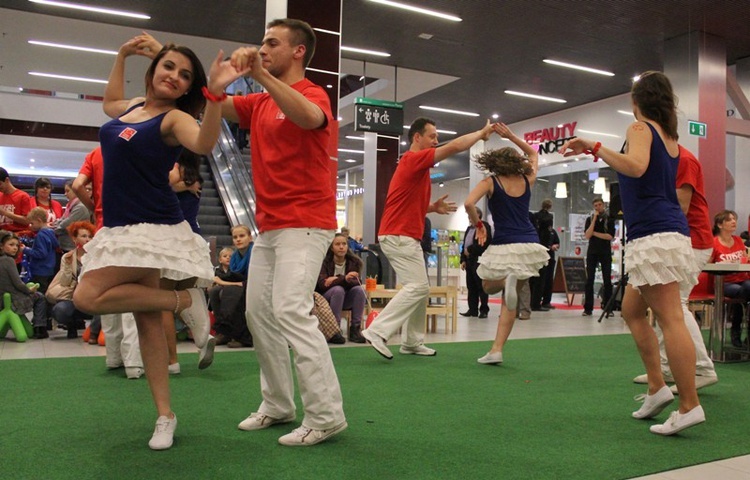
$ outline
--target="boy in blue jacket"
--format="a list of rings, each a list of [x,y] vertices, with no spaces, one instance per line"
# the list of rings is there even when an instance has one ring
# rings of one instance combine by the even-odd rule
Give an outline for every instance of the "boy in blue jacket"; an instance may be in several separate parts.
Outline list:
[[[31,281],[40,285],[38,291],[45,293],[51,281],[55,274],[56,252],[59,246],[54,230],[48,227],[47,222],[47,214],[46,210],[40,207],[35,207],[28,213],[27,218],[30,224],[30,229],[36,233],[33,247],[26,247],[22,245],[23,254],[27,257],[32,274]]]

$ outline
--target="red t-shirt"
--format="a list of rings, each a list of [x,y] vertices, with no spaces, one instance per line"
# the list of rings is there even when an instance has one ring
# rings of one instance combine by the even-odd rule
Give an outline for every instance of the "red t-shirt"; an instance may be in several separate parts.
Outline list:
[[[251,154],[252,174],[256,197],[256,219],[260,232],[286,228],[316,228],[333,230],[337,228],[335,191],[331,181],[330,160],[328,149],[331,132],[330,126],[333,120],[329,98],[324,89],[304,79],[290,86],[323,110],[327,120],[325,127],[312,130],[303,129],[288,119],[270,95],[266,93],[235,96],[233,100],[242,128],[249,128],[251,137]]]
[[[47,211],[47,223],[51,224],[58,219],[62,217],[63,212],[62,209],[62,205],[57,201],[53,199],[49,199],[49,205],[38,204],[36,199],[34,196],[30,196],[30,208],[40,207]]]
[[[705,197],[704,180],[701,164],[690,151],[681,146],[679,148],[680,158],[676,178],[676,187],[679,188],[686,184],[693,188],[693,192],[686,217],[689,225],[692,247],[696,249],[707,249],[713,246],[713,236],[711,230],[711,224],[707,202]]]
[[[30,209],[31,200],[28,194],[21,190],[17,189],[10,194],[6,194],[0,193],[0,207],[7,210],[16,215],[25,216],[29,213]],[[14,222],[10,218],[0,215],[0,229],[15,232],[29,230],[29,222],[26,221],[21,223]]]
[[[101,151],[101,147],[97,147],[87,155],[79,173],[85,175],[91,180],[92,190],[92,197],[95,207],[95,217],[97,230],[103,227],[103,222],[101,191],[103,183],[103,160]]]
[[[746,248],[742,239],[738,236],[732,236],[734,242],[731,247],[727,247],[721,243],[718,236],[713,239],[713,251],[709,263],[748,263],[746,252]],[[742,271],[741,273],[731,274],[723,276],[725,283],[739,283],[744,281],[750,279],[750,274]]]
[[[408,151],[402,156],[391,180],[381,221],[378,235],[402,235],[421,240],[424,232],[424,220],[430,203],[431,189],[430,169],[434,166],[435,148],[429,148],[418,152]]]

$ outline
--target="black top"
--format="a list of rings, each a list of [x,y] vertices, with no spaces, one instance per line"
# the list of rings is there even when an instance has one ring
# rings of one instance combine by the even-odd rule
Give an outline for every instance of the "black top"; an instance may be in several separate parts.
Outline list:
[[[460,262],[462,263],[468,260],[476,260],[482,255],[489,245],[492,237],[492,229],[489,223],[482,220],[482,222],[486,230],[486,240],[484,245],[480,245],[476,239],[476,229],[474,226],[470,226],[466,229],[462,246],[460,257]],[[472,243],[468,248],[466,246],[469,233],[473,234]]]
[[[606,254],[611,254],[611,241],[592,236],[589,240],[588,250],[587,253]],[[614,237],[615,231],[614,219],[605,214],[603,214],[598,216],[594,228],[594,232],[610,234]],[[585,230],[588,230],[592,217],[589,217],[586,221],[585,226]]]

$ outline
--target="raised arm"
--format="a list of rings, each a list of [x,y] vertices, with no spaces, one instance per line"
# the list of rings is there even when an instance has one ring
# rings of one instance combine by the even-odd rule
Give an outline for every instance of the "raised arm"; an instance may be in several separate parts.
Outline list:
[[[558,151],[566,157],[583,153],[594,154],[612,167],[615,171],[634,178],[639,178],[646,172],[650,159],[650,148],[653,138],[650,130],[644,122],[637,121],[630,125],[627,131],[627,152],[623,154],[603,146],[598,142],[578,137],[570,140],[563,145]]]
[[[131,104],[135,103],[136,100],[140,101],[140,98],[131,100],[125,98],[124,82],[125,68],[125,61],[127,57],[138,54],[144,55],[143,49],[139,47],[143,40],[142,36],[136,36],[123,44],[119,50],[109,76],[107,85],[104,92],[103,109],[105,113],[112,118],[116,118],[123,114]]]
[[[493,130],[500,136],[509,140],[521,149],[528,158],[529,162],[532,167],[532,173],[529,177],[529,180],[532,185],[535,181],[538,170],[538,151],[524,140],[514,134],[506,124],[502,123],[498,123],[493,126]]]
[[[470,223],[476,227],[479,227],[480,219],[476,207],[476,203],[483,197],[492,193],[492,179],[488,177],[479,182],[475,188],[470,192],[464,204],[465,209],[469,217]],[[477,228],[476,238],[480,245],[484,245],[487,238],[487,233],[485,228]]]
[[[464,135],[453,140],[442,146],[436,148],[435,153],[435,162],[439,162],[450,156],[469,149],[477,142],[480,140],[488,140],[493,130],[493,125],[488,120],[485,126],[481,129],[471,133]]]

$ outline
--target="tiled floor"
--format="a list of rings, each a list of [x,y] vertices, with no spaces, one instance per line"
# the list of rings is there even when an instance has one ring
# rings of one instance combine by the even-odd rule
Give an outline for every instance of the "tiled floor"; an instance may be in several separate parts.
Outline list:
[[[617,334],[627,333],[628,329],[618,315],[597,323],[599,310],[591,317],[581,317],[581,310],[570,310],[559,309],[548,312],[534,312],[530,321],[517,321],[510,339]],[[17,343],[11,340],[0,340],[0,360],[81,356],[105,356],[105,347],[87,345],[79,340],[67,340],[64,331],[53,331],[49,339],[41,340],[30,340],[25,343]],[[661,473],[640,478],[640,480],[689,480],[721,478],[723,480],[746,480],[750,478],[750,455]],[[492,303],[489,319],[470,319],[458,317],[458,332],[447,335],[443,330],[442,318],[439,318],[437,333],[427,335],[426,342],[431,343],[490,340],[494,337],[500,305]],[[196,352],[194,345],[189,342],[178,342],[178,353]],[[348,343],[331,348],[369,348],[364,346]],[[459,301],[459,311],[465,310],[465,297]],[[224,347],[216,347],[219,353],[233,351]],[[562,296],[556,296],[552,303],[564,301]],[[390,343],[397,343],[399,339],[395,338]]]

